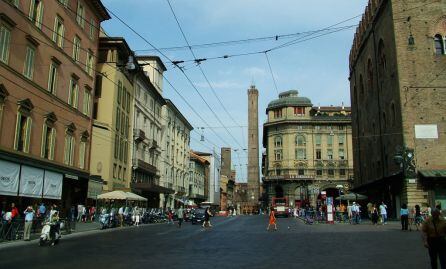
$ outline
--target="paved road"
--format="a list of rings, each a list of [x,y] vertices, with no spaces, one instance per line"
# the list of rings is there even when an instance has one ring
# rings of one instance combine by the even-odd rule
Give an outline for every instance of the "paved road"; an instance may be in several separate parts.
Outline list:
[[[142,226],[128,229],[112,230],[74,235],[64,238],[59,246],[51,247],[38,247],[36,242],[15,247],[9,246],[0,250],[0,268],[97,268],[213,268],[373,268],[428,268],[429,263],[426,250],[422,246],[419,232],[401,232],[396,225],[374,227],[366,224],[353,226],[348,224],[326,225],[306,225],[295,219],[278,219],[279,230],[275,232],[266,232],[267,216],[239,216],[231,218],[217,217],[213,219],[214,227],[209,230],[203,230],[200,226],[187,223],[181,229],[166,224]]]

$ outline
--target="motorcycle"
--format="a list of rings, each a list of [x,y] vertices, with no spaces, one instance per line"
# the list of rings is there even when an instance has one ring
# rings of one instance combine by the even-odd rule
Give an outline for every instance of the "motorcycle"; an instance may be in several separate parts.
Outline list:
[[[47,244],[49,245],[53,245],[58,244],[61,237],[60,229],[64,228],[60,226],[64,225],[63,224],[58,222],[54,223],[46,222],[43,227],[41,233],[39,241],[39,246],[43,246]]]
[[[110,214],[106,213],[104,213],[100,215],[100,221],[101,229],[104,229],[109,228],[110,224]]]

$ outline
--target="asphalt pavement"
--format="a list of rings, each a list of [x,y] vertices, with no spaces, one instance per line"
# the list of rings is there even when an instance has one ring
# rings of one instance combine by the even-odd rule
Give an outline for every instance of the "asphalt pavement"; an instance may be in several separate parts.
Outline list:
[[[430,268],[427,252],[422,245],[420,232],[403,232],[398,225],[373,226],[368,224],[355,225],[343,224],[321,224],[307,225],[299,220],[289,218],[278,219],[278,231],[266,231],[268,216],[237,216],[235,217],[216,217],[212,219],[213,227],[205,230],[199,225],[192,225],[186,221],[181,229],[174,225],[162,224],[80,233],[63,237],[59,245],[51,247],[39,247],[36,241],[25,244],[10,244],[0,247],[0,268],[80,268],[84,269],[93,268],[209,268],[305,268]]]

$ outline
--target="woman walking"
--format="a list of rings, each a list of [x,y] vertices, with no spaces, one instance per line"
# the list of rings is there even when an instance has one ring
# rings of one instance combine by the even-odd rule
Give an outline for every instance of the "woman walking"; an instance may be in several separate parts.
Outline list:
[[[203,228],[209,227],[213,227],[212,226],[210,222],[210,216],[212,216],[212,214],[210,210],[210,207],[208,207],[205,211],[205,219],[203,223]]]
[[[270,229],[270,226],[273,225],[274,225],[274,230],[277,230],[276,219],[275,214],[274,207],[271,207],[269,217],[269,225],[268,223],[267,231],[271,230]]]
[[[373,204],[372,208],[371,206],[371,215],[372,223],[373,225],[377,225],[379,217],[378,210],[376,206],[376,204]]]
[[[400,210],[401,220],[402,230],[408,230],[408,223],[409,211],[406,204],[403,204]]]

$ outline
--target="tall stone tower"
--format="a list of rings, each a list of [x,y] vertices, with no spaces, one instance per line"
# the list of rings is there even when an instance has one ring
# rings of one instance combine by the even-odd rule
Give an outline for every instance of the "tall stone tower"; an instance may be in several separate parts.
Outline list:
[[[258,91],[253,84],[248,91],[248,199],[253,208],[257,208],[258,204],[259,194],[260,190],[259,187],[260,183],[259,182],[260,177],[259,172],[259,149],[258,116]]]

